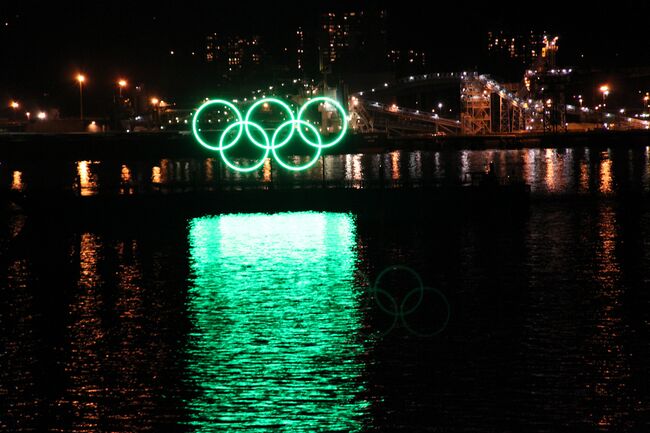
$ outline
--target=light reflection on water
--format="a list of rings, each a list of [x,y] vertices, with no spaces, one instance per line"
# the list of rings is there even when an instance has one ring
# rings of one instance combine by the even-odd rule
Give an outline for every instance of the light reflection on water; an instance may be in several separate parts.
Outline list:
[[[647,208],[627,208],[597,199],[585,204],[532,203],[530,216],[514,221],[453,220],[444,225],[394,221],[377,223],[343,214],[226,215],[192,220],[188,230],[186,221],[134,231],[130,228],[52,230],[49,220],[38,231],[32,218],[12,214],[0,229],[0,432],[158,432],[235,430],[252,419],[252,431],[275,431],[281,419],[285,431],[413,431],[638,432],[648,431],[647,411],[650,403],[647,385],[649,315],[650,213]],[[422,272],[424,280],[445,282],[454,311],[454,321],[439,339],[415,339],[394,334],[380,342],[360,338],[375,321],[367,321],[370,311],[360,309],[359,294],[352,275],[358,267],[374,273],[395,262],[407,263]]]
[[[190,223],[190,260],[193,277],[188,297],[188,309],[193,326],[187,356],[188,375],[198,394],[188,402],[193,427],[206,432],[226,427],[229,431],[269,431],[281,428],[294,432],[333,431],[361,431],[368,403],[359,396],[365,387],[362,375],[365,366],[359,359],[365,347],[359,334],[361,329],[360,292],[353,282],[356,263],[355,240],[355,220],[348,214],[316,213],[290,213],[273,215],[253,214],[229,215],[194,219]]]
[[[28,191],[59,184],[75,190],[81,195],[93,195],[103,192],[118,191],[122,193],[146,192],[150,190],[212,189],[218,186],[233,187],[246,187],[325,182],[332,184],[342,183],[355,188],[362,188],[367,181],[382,184],[445,180],[453,182],[465,179],[468,173],[485,171],[492,161],[498,177],[524,180],[535,194],[563,194],[586,193],[604,195],[616,194],[622,188],[630,187],[650,193],[650,148],[597,150],[577,147],[564,149],[478,150],[446,151],[395,151],[383,154],[365,154],[331,155],[322,158],[309,170],[302,172],[284,170],[268,158],[259,170],[251,173],[239,173],[226,168],[218,157],[208,158],[202,160],[168,159],[153,161],[76,161],[73,173],[67,166],[51,166],[46,170],[41,166],[32,166],[23,163],[20,167],[12,167],[11,163],[1,165],[9,167],[10,171],[5,174],[3,188]],[[305,158],[296,157],[296,163],[304,164]],[[247,160],[238,160],[239,164],[246,165]]]
[[[21,171],[15,170],[12,174],[12,179],[11,188],[12,190],[21,191],[23,190],[22,173]]]
[[[97,166],[98,162],[86,161],[79,161],[77,164],[78,186],[80,195],[87,196],[95,195],[97,192],[98,185],[96,173],[94,172],[93,167]]]

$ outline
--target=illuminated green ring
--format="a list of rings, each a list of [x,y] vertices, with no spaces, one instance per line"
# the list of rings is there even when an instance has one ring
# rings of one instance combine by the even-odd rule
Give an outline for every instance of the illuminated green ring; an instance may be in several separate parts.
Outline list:
[[[251,172],[260,168],[264,163],[269,154],[270,146],[268,135],[261,126],[251,122],[239,121],[228,126],[223,132],[219,141],[219,147],[218,149],[225,164],[232,169],[239,172]],[[242,126],[249,124],[261,132],[265,140],[266,144],[263,148],[265,152],[259,162],[249,167],[245,167],[243,168],[232,163],[227,157],[224,151],[232,146],[238,141],[234,141],[223,147],[223,141],[229,131],[237,126],[241,127],[238,136],[241,136]]]
[[[293,171],[301,171],[310,167],[316,163],[321,153],[321,148],[320,144],[322,141],[321,135],[315,126],[305,121],[297,119],[299,120],[290,120],[283,123],[278,127],[272,137],[271,144],[272,153],[278,164],[287,169]],[[317,150],[316,154],[312,157],[310,161],[303,165],[293,166],[289,165],[282,161],[275,151],[284,145],[290,140],[286,140],[276,146],[275,141],[279,132],[283,129],[290,125],[291,125],[293,131],[294,125],[299,132],[300,130],[299,124],[303,124],[312,130],[318,138],[319,146],[314,146]],[[292,133],[289,137],[293,136],[293,132]]]
[[[334,99],[326,97],[317,97],[310,100],[301,107],[298,113],[297,121],[301,121],[304,113],[308,106],[316,102],[328,103],[334,106],[341,116],[342,124],[342,128],[338,136],[330,142],[325,144],[319,143],[318,144],[311,141],[305,136],[301,129],[297,129],[302,139],[308,144],[314,147],[327,148],[334,146],[343,139],[347,130],[347,115],[342,105]]]
[[[405,318],[403,314],[401,316],[402,322],[406,329],[413,334],[417,336],[424,337],[432,337],[437,335],[441,333],[448,325],[451,315],[451,308],[447,298],[442,292],[437,289],[433,288],[427,286],[422,288],[423,291],[429,291],[433,292],[439,296],[442,300],[445,305],[447,313],[443,324],[439,328],[432,332],[428,333],[422,333],[415,330],[409,325]],[[409,298],[414,291],[412,291],[404,297],[404,301]]]
[[[296,118],[290,106],[282,100],[275,98],[263,98],[252,105],[247,111],[245,119],[235,105],[223,99],[210,100],[201,105],[194,114],[191,125],[193,134],[199,143],[207,149],[219,151],[225,164],[234,170],[241,172],[251,172],[262,166],[270,151],[273,150],[273,155],[281,166],[289,170],[296,171],[304,170],[312,166],[318,161],[323,148],[327,148],[339,143],[347,131],[347,115],[341,104],[333,99],[325,97],[318,97],[309,101],[301,107]],[[338,110],[342,120],[342,126],[339,136],[324,145],[322,136],[315,126],[302,119],[308,106],[313,103],[330,103]],[[237,120],[234,124],[229,125],[222,133],[219,139],[219,145],[215,146],[209,143],[200,136],[199,119],[204,110],[213,105],[223,105],[235,113]],[[289,114],[290,120],[283,123],[276,129],[270,142],[266,131],[259,124],[249,121],[255,108],[266,102],[278,104]],[[304,142],[318,150],[308,163],[298,166],[291,166],[281,160],[275,151],[288,143],[294,137],[294,128],[298,130],[300,136]],[[252,166],[243,168],[232,163],[223,152],[239,142],[245,129],[248,138],[255,146],[265,150],[263,158],[257,163]],[[262,132],[265,143],[260,143],[251,132],[249,125]],[[276,143],[280,131],[291,125],[290,134],[282,141]],[[300,125],[304,125],[317,136],[317,142],[310,140],[302,129]],[[238,126],[239,128],[237,135],[225,144],[226,137],[231,130]]]
[[[399,317],[400,317],[399,312],[399,308],[395,299],[391,294],[386,291],[382,289],[373,288],[373,297],[376,303],[381,304],[377,300],[377,294],[381,293],[389,299],[396,313],[394,314],[389,314],[392,318],[390,326],[383,331],[379,330],[379,335],[383,337],[389,333],[397,326]]]
[[[411,268],[403,265],[394,265],[386,268],[379,274],[374,283],[372,290],[376,292],[380,288],[379,283],[385,274],[392,271],[405,271],[414,276],[419,286],[415,288],[404,297],[400,306],[399,311],[393,312],[388,309],[375,297],[375,301],[382,310],[388,314],[393,315],[395,314],[406,315],[410,314],[418,308],[422,301],[424,296],[424,284],[419,274]],[[406,304],[406,300],[411,296],[411,292],[418,291],[420,295],[416,304],[408,310],[403,310]]]
[[[194,114],[192,121],[192,131],[194,136],[201,145],[206,148],[212,150],[220,151],[222,140],[220,140],[220,147],[215,147],[203,140],[200,136],[198,128],[198,119],[203,111],[210,106],[215,105],[224,105],[234,112],[240,124],[240,128],[236,137],[227,147],[229,147],[234,144],[240,139],[244,129],[242,122],[243,120],[242,115],[235,105],[228,101],[220,99],[214,99],[206,102],[200,106]]]
[[[249,108],[244,119],[246,123],[244,125],[247,136],[252,143],[261,148],[263,148],[264,145],[255,140],[255,139],[251,134],[249,128],[250,118],[254,110],[260,105],[266,103],[274,103],[281,106],[289,115],[291,121],[294,121],[295,119],[293,111],[289,105],[283,101],[279,99],[275,98],[263,98],[258,101],[251,106]],[[277,147],[279,147],[289,142],[293,135],[293,128],[290,135]]]

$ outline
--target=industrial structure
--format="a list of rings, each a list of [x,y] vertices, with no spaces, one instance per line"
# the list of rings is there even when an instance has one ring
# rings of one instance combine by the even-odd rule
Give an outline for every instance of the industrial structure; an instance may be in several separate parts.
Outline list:
[[[609,113],[566,104],[565,92],[573,70],[557,68],[556,59],[559,39],[545,36],[540,55],[536,57],[531,69],[527,70],[521,82],[508,85],[501,84],[487,75],[474,72],[450,73],[434,73],[412,76],[368,90],[356,92],[350,98],[351,128],[361,133],[381,133],[397,136],[460,134],[464,135],[517,134],[529,132],[561,132],[567,130],[570,115],[577,122],[593,125],[603,129],[650,129],[650,121],[626,116],[621,113]],[[453,119],[420,108],[406,107],[384,101],[399,96],[404,99],[418,100],[423,92],[432,91],[435,87],[452,84],[459,87],[459,118]],[[416,96],[408,99],[409,93]]]

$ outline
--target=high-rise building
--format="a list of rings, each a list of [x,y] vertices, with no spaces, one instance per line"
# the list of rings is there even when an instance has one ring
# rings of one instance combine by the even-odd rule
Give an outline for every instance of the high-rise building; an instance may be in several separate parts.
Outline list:
[[[502,30],[494,32],[488,32],[488,43],[487,47],[490,57],[503,58],[509,58],[527,66],[532,64],[541,55],[541,51],[544,45],[545,32],[539,33],[532,30],[528,32],[521,33],[515,32],[509,32]]]
[[[238,35],[222,37],[216,33],[206,36],[206,54],[205,58],[208,63],[213,63],[229,75],[234,75],[254,69],[262,63],[262,52],[259,36],[242,37]]]
[[[386,57],[389,64],[396,70],[410,70],[414,71],[423,70],[426,68],[426,55],[425,51],[416,49],[407,49],[403,50],[397,49],[392,49],[387,52]]]
[[[297,49],[296,56],[296,64],[298,72],[303,72],[305,67],[304,60],[305,62],[304,51],[305,47],[304,34],[302,27],[298,27],[296,34]]]
[[[327,12],[320,15],[320,26],[319,49],[321,70],[334,69],[350,71],[356,71],[364,69],[373,69],[385,64],[386,44],[386,11],[374,9],[337,12]]]

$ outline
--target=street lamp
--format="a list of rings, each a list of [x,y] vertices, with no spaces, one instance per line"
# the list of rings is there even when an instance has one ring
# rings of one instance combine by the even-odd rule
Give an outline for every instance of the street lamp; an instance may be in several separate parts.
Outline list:
[[[606,105],[606,99],[610,92],[610,89],[608,85],[602,85],[599,90],[602,94],[603,98],[603,107],[607,106]]]
[[[85,81],[85,76],[81,74],[77,74],[76,79],[77,80],[79,84],[80,100],[80,120],[84,121],[83,120],[83,84]]]
[[[123,79],[119,79],[117,83],[119,88],[119,94],[120,100],[122,97],[122,89],[128,85],[127,81]]]
[[[155,126],[157,120],[159,120],[159,112],[160,100],[155,97],[151,97],[150,101],[153,107],[153,113],[152,117]]]
[[[647,92],[644,97],[643,99],[644,103],[644,109],[646,108],[650,108],[650,92]]]
[[[20,105],[17,101],[12,100],[13,101],[10,101],[9,106],[12,110],[14,119],[16,116],[16,114]]]

